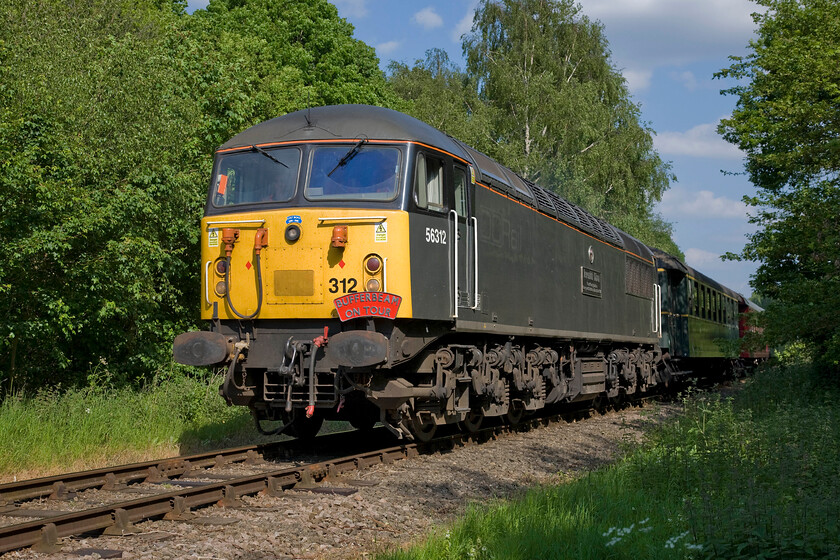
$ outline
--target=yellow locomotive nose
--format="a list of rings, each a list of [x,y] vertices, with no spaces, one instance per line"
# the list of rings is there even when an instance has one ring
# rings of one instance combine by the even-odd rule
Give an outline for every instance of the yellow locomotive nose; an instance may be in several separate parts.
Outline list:
[[[255,314],[259,319],[340,319],[335,300],[347,295],[368,292],[400,294],[403,300],[398,317],[411,317],[411,296],[407,213],[393,210],[378,211],[325,208],[285,208],[276,210],[204,218],[203,222],[204,300],[201,318],[235,319]],[[282,236],[271,235],[271,230],[284,232]],[[254,244],[242,242],[253,236]]]

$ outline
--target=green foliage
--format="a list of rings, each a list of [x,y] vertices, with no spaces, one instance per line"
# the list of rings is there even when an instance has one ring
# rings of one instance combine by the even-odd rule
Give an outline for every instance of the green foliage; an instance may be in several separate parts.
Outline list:
[[[458,558],[628,558],[834,558],[840,555],[840,521],[838,515],[840,457],[836,451],[840,442],[840,388],[802,366],[789,369],[770,369],[758,373],[731,398],[701,394],[686,400],[685,414],[654,431],[645,443],[615,465],[564,484],[533,490],[519,500],[471,508],[462,520],[417,548],[391,553],[387,558],[453,559]]]
[[[226,141],[232,134],[257,123],[309,106],[349,103],[361,103],[390,106],[397,102],[379,68],[374,49],[352,37],[353,27],[338,16],[337,9],[326,0],[212,0],[207,7],[188,20],[185,33],[195,41],[189,48],[191,90],[201,101],[207,124],[202,136],[212,148]]]
[[[112,369],[115,384],[142,379],[169,361],[173,336],[197,325],[199,224],[214,147],[250,125],[311,104],[356,102],[388,105],[392,99],[372,48],[352,38],[352,28],[326,0],[215,1],[194,16],[186,14],[183,0],[81,0],[76,2],[11,0],[0,5],[0,97],[0,235],[7,253],[0,275],[0,389],[32,389],[44,383],[85,384],[85,372],[104,359]]]
[[[404,102],[403,110],[415,117],[478,149],[484,150],[494,140],[489,136],[493,109],[479,98],[475,80],[452,63],[447,53],[439,48],[427,51],[425,60],[417,60],[413,67],[395,61],[389,65],[389,82],[395,92]]]
[[[630,99],[623,77],[611,65],[607,43],[599,23],[592,23],[571,0],[483,1],[477,8],[472,32],[464,37],[463,45],[468,67],[463,72],[450,62],[446,52],[435,48],[411,68],[402,63],[391,63],[389,80],[397,94],[409,103],[406,111],[480,150],[531,180],[556,192],[648,243],[682,257],[671,237],[671,226],[650,210],[671,181],[670,167],[653,151],[652,131],[639,121],[639,109]]]
[[[751,221],[762,229],[751,236],[742,254],[730,256],[760,262],[753,286],[773,301],[768,305],[765,333],[773,346],[802,342],[829,367],[840,370],[840,230],[836,216],[840,215],[840,118],[840,72],[836,63],[840,48],[840,5],[826,0],[755,0],[768,10],[753,16],[758,26],[758,37],[750,43],[751,53],[745,57],[732,57],[732,65],[717,74],[722,77],[735,77],[745,82],[723,92],[738,97],[737,106],[731,117],[722,121],[719,131],[746,153],[746,169],[759,194],[744,200],[758,208]]]
[[[220,376],[175,374],[157,378],[138,390],[125,387],[117,388],[110,383],[107,364],[100,363],[91,372],[89,386],[81,389],[43,388],[31,397],[7,396],[0,404],[0,478],[20,477],[27,471],[39,473],[75,468],[90,468],[125,460],[139,460],[147,455],[158,457],[176,454],[200,447],[203,440],[215,440],[214,445],[225,438],[245,432],[251,440],[256,436],[250,416],[245,409],[226,407],[216,392],[221,381]]]
[[[759,372],[733,401],[716,398],[702,399],[690,408],[686,418],[664,433],[661,443],[670,448],[682,447],[683,451],[668,455],[657,474],[680,473],[686,516],[708,558],[815,558],[836,557],[840,552],[836,506],[840,491],[836,478],[840,463],[836,450],[840,440],[840,408],[837,403],[840,392],[834,383],[803,366]]]
[[[126,361],[125,372],[149,370],[166,358],[165,341],[190,323],[187,295],[194,295],[195,217],[201,206],[201,196],[195,189],[195,176],[184,149],[192,129],[184,124],[199,117],[192,100],[172,94],[185,84],[173,67],[166,43],[167,26],[174,24],[175,15],[138,2],[43,2],[4,3],[3,49],[0,58],[4,85],[0,125],[0,191],[0,235],[8,252],[0,278],[4,290],[0,335],[13,383],[20,387],[61,379],[63,371],[81,373],[102,357]]]

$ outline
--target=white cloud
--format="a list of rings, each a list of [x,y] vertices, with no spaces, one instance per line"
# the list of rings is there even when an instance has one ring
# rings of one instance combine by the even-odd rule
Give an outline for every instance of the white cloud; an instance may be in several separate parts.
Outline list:
[[[388,41],[375,46],[378,56],[388,55],[397,50],[400,46],[402,42],[396,41]]]
[[[467,6],[467,10],[464,16],[461,18],[453,29],[451,35],[452,42],[460,43],[462,36],[470,32],[472,27],[475,10],[477,6],[478,0],[470,0]]]
[[[715,268],[723,264],[720,258],[720,254],[697,248],[689,248],[684,250],[684,252],[686,259],[686,264],[697,269],[706,269]]]
[[[611,48],[613,60],[618,67],[652,70],[662,66],[678,66],[702,60],[724,59],[731,54],[743,54],[755,27],[750,14],[761,7],[747,0],[580,0],[583,13],[590,18],[602,22]]]
[[[659,154],[732,159],[741,159],[745,156],[737,147],[727,142],[716,133],[717,123],[707,123],[698,125],[684,132],[676,132],[668,131],[657,133],[654,139],[654,145]]]
[[[632,93],[644,90],[649,87],[652,76],[652,71],[643,69],[639,70],[631,69],[625,69],[621,72],[627,83],[628,87]]]
[[[659,204],[659,211],[670,219],[682,217],[717,218],[727,218],[746,219],[748,207],[744,202],[717,195],[708,190],[693,191],[679,186],[674,186],[663,194],[662,200]]]
[[[414,14],[411,21],[419,25],[425,29],[430,30],[439,27],[443,25],[443,19],[435,11],[434,7],[429,6]]]
[[[367,0],[331,0],[334,5],[338,8],[341,17],[348,18],[364,18],[368,13]]]
[[[698,85],[698,81],[696,77],[693,72],[689,71],[684,71],[682,72],[672,72],[671,77],[674,81],[681,82],[686,89],[690,91],[694,91]]]

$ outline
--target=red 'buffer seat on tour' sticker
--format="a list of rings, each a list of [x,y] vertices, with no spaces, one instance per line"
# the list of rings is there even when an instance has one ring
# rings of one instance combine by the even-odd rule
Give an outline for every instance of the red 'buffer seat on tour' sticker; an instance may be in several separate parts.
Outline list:
[[[383,292],[362,292],[352,293],[335,299],[334,304],[341,322],[356,318],[384,318],[395,319],[402,300],[401,296]]]

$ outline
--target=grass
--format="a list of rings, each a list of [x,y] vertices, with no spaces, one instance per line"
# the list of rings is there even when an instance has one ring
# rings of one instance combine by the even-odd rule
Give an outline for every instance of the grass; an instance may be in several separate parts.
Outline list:
[[[97,385],[82,389],[47,389],[27,398],[19,395],[6,397],[0,404],[0,481],[29,478],[55,473],[173,455],[206,448],[251,443],[258,437],[247,410],[240,407],[227,407],[218,393],[220,376],[208,374],[194,377],[179,375],[156,379],[143,388],[115,388],[107,384]]]
[[[840,392],[835,379],[824,379],[805,367],[760,371],[729,399],[713,393],[687,397],[685,415],[655,431],[643,445],[629,453],[622,461],[566,484],[534,489],[516,501],[472,506],[462,519],[412,548],[383,555],[387,559],[540,559],[739,558],[840,558]]]
[[[32,396],[12,395],[0,402],[0,483],[210,450],[228,447],[249,445],[289,438],[285,436],[263,436],[256,430],[248,408],[228,407],[218,392],[223,376],[197,370],[190,375],[174,372],[159,376],[142,388],[114,387],[105,367],[94,371],[86,388],[67,389],[57,388],[44,389]],[[327,421],[320,432],[326,433],[351,429],[347,422]]]

